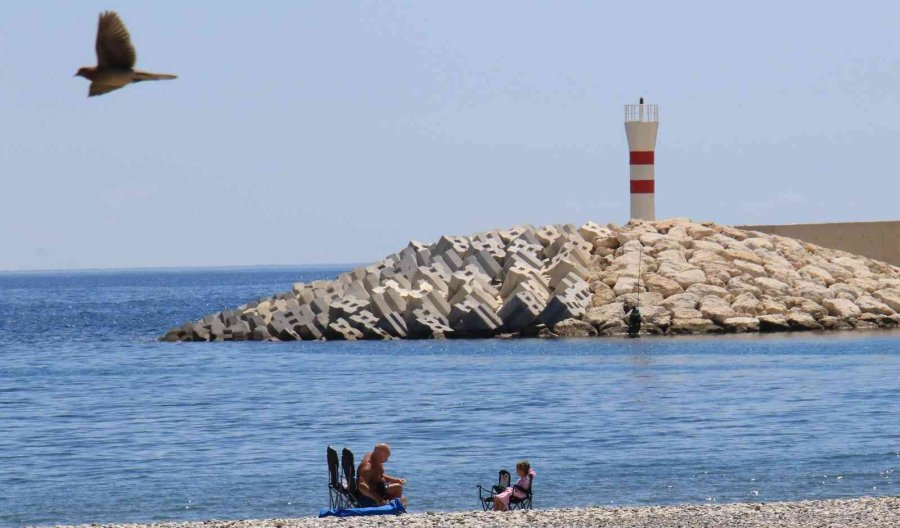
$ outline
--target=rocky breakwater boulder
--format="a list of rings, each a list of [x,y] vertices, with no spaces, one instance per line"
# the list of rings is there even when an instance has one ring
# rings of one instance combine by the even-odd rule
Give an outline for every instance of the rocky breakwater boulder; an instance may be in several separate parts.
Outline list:
[[[647,333],[761,332],[892,327],[900,325],[900,268],[882,262],[784,237],[742,230],[710,223],[696,223],[682,218],[653,222],[632,222],[623,227],[609,226],[597,230],[598,237],[593,241],[595,260],[591,282],[594,298],[584,317],[601,335],[623,334],[626,328],[625,309],[638,301],[638,291]]]
[[[640,302],[646,334],[790,331],[890,327],[900,324],[900,269],[885,263],[783,237],[682,219],[651,222],[634,221],[622,226],[588,223],[584,225],[521,226],[506,230],[492,230],[466,237],[446,236],[432,244],[414,243],[374,264],[345,273],[332,280],[293,284],[293,289],[171,329],[161,340],[171,341],[369,339],[518,336],[565,336],[624,335],[627,330],[627,311]]]

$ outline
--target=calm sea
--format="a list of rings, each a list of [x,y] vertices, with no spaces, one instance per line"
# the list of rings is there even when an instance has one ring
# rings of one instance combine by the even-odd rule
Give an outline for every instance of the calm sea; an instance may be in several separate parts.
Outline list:
[[[339,268],[91,272],[0,274],[0,525],[308,516],[327,504],[325,448],[349,446],[359,456],[382,440],[394,446],[388,470],[407,479],[412,511],[477,509],[475,484],[495,482],[497,470],[526,457],[536,470],[535,503],[538,508],[586,505],[786,500],[900,494],[900,333],[658,339],[284,343],[157,343],[154,338],[176,324],[264,295],[288,289],[293,281],[335,277]]]

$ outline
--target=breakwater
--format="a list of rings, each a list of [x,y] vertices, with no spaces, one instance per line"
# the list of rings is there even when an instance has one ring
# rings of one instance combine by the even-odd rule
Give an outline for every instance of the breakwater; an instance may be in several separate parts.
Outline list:
[[[167,341],[371,339],[463,337],[569,336],[624,335],[627,331],[626,309],[639,303],[645,321],[642,332],[649,334],[680,334],[865,329],[900,325],[900,268],[879,261],[785,237],[681,218],[651,222],[634,220],[623,226],[588,223],[582,225],[520,226],[506,230],[490,230],[470,236],[445,236],[431,244],[416,242],[374,264],[339,275],[336,279],[293,284],[292,289],[170,329],[161,339]]]

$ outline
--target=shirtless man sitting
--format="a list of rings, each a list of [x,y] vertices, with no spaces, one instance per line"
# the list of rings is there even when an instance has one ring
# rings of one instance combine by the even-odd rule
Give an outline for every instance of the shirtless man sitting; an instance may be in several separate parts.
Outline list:
[[[389,445],[381,443],[375,446],[372,452],[366,453],[359,464],[357,475],[357,482],[362,506],[380,506],[395,498],[400,498],[404,506],[407,502],[403,496],[403,486],[407,480],[389,476],[384,473],[384,465],[391,453]]]

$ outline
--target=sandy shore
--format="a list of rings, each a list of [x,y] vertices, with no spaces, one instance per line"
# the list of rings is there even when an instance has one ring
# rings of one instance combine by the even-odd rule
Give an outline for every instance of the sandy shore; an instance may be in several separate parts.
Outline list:
[[[429,513],[397,516],[338,519],[321,519],[311,518],[157,523],[147,524],[89,525],[93,528],[312,528],[322,527],[365,528],[412,527],[499,528],[527,526],[532,527],[608,527],[612,528],[665,527],[691,528],[696,527],[828,527],[893,528],[900,527],[900,497],[868,498],[772,503],[662,506],[654,507],[588,508],[499,513],[479,512]]]

